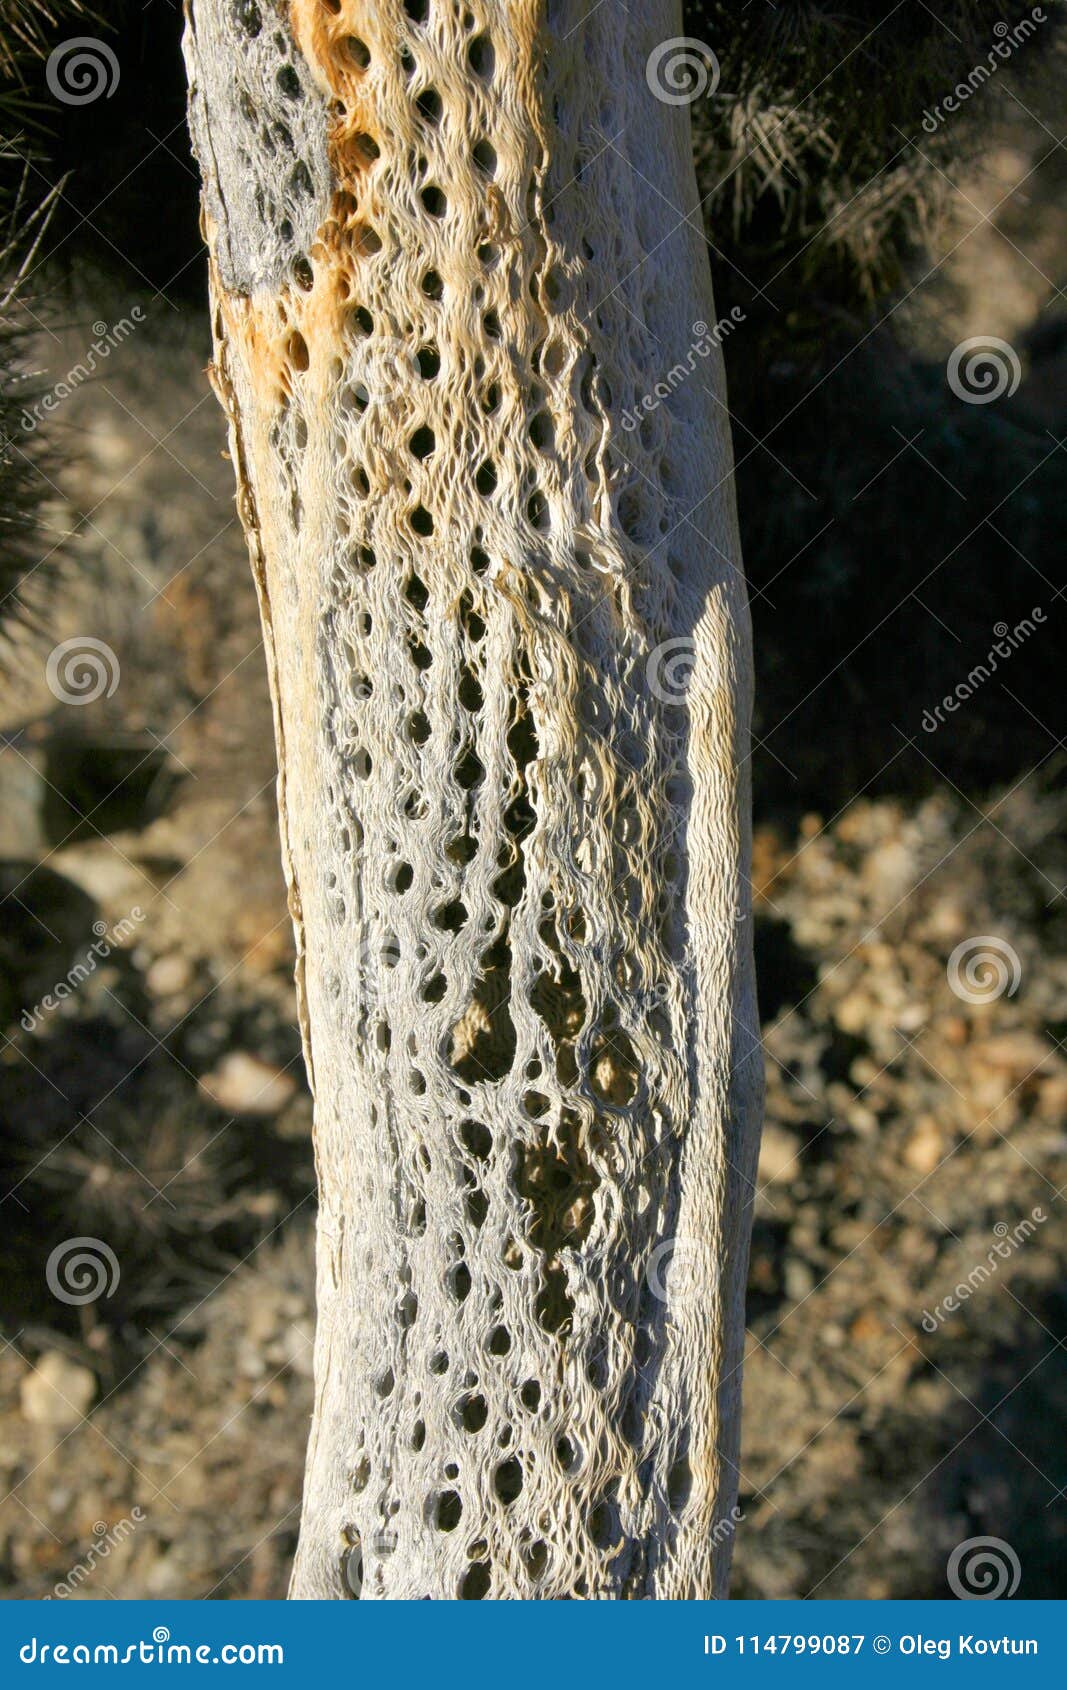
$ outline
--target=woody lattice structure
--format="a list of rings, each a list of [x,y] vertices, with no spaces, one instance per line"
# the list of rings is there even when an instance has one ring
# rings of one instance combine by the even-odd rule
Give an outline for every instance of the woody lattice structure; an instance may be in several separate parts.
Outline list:
[[[186,47],[211,275],[214,363],[261,609],[275,710],[282,845],[299,951],[298,982],[320,1181],[316,1389],[294,1596],[386,1598],[672,1598],[724,1593],[736,1492],[743,1297],[761,1087],[748,895],[749,629],[733,502],[728,418],[685,105],[666,53],[685,50],[673,0],[621,7],[560,0],[188,0]]]

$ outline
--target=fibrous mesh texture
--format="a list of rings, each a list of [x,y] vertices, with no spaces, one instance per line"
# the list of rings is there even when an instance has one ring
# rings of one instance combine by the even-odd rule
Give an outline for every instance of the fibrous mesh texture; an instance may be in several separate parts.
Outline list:
[[[712,317],[684,112],[655,98],[644,74],[651,49],[679,30],[673,4],[590,8],[576,0],[327,0],[193,0],[187,49],[214,277],[216,361],[263,612],[277,714],[283,841],[296,929],[321,1186],[317,1394],[294,1594],[372,1598],[697,1596],[723,1590],[734,1497],[742,1299],[758,1088],[747,913],[745,779],[749,663],[718,355],[703,351],[633,429],[618,420],[657,387]],[[278,132],[314,138],[304,172]],[[293,254],[313,207],[315,235]],[[322,199],[319,141],[330,170]]]

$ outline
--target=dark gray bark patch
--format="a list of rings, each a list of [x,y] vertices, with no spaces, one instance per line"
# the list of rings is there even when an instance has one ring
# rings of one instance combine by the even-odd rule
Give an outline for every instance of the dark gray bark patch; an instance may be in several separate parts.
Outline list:
[[[202,171],[205,207],[216,229],[215,254],[222,283],[229,291],[249,294],[261,286],[276,287],[306,265],[306,253],[326,215],[331,198],[331,175],[327,153],[327,105],[291,35],[287,6],[272,0],[189,0],[185,45],[190,87],[189,118],[193,147]]]

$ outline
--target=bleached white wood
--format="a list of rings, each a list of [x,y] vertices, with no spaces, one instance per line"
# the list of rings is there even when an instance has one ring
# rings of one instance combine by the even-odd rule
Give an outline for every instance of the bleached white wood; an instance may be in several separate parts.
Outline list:
[[[186,45],[212,277],[215,363],[263,618],[275,710],[283,849],[300,954],[299,987],[321,1189],[316,1394],[294,1596],[664,1598],[723,1594],[733,1538],[744,1286],[761,1088],[748,895],[749,628],[736,527],[724,382],[684,104],[662,99],[663,44],[682,33],[676,0],[590,7],[584,0],[292,0],[189,0]]]

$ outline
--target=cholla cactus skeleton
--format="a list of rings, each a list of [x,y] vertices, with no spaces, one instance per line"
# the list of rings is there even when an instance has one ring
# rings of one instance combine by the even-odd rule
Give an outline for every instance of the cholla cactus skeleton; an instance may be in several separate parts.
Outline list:
[[[275,708],[283,848],[300,956],[298,980],[321,1178],[315,1409],[293,1594],[304,1597],[686,1597],[723,1593],[735,1496],[744,1278],[760,1090],[747,883],[748,625],[733,506],[729,436],[684,104],[659,98],[645,76],[652,50],[681,31],[676,4],[590,8],[576,0],[188,0],[187,56],[212,279],[216,387],[228,413],[238,492],[261,602]],[[665,1267],[664,1248],[684,1253],[684,1274]]]

